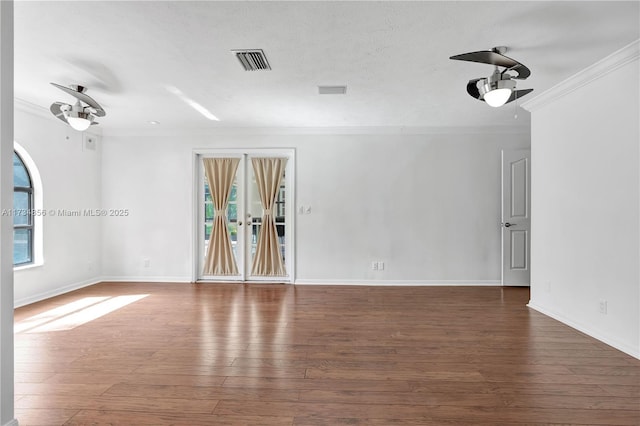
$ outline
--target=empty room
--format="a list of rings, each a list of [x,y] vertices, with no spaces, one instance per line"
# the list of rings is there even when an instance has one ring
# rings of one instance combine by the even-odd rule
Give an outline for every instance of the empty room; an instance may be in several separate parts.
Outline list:
[[[0,1],[0,425],[516,425],[521,424],[640,425],[640,1]]]

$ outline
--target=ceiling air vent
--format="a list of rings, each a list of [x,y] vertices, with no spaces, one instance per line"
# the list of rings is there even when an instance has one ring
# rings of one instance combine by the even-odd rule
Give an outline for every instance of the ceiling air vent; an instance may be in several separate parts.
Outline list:
[[[345,86],[318,86],[318,93],[321,94],[346,94],[346,91],[347,87]]]
[[[244,50],[232,50],[233,54],[237,57],[240,62],[245,70],[245,71],[272,70],[268,62],[264,53],[261,49],[246,49]]]

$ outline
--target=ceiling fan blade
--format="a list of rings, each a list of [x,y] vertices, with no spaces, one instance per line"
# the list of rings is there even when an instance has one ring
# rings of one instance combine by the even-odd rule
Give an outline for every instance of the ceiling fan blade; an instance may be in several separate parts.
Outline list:
[[[520,63],[499,53],[492,51],[478,51],[476,52],[472,52],[451,56],[450,59],[454,60],[458,60],[474,62],[495,65],[507,68],[514,67]]]
[[[469,80],[468,84],[467,85],[467,90],[468,94],[477,99],[480,100],[484,101],[484,100],[480,98],[480,94],[479,90],[477,86],[477,82],[484,79],[485,78],[479,78],[477,79]]]
[[[64,111],[61,107],[66,107],[70,108],[72,107],[68,104],[60,102],[54,102],[50,107],[50,111],[58,118],[62,121],[68,124],[68,122],[65,116],[64,115]]]
[[[85,103],[96,110],[100,110],[104,113],[99,116],[105,116],[104,110],[94,99],[87,95],[83,93],[61,85],[54,83],[49,83],[76,98],[81,101]]]
[[[511,95],[505,104],[521,98],[534,90],[535,89],[524,89],[520,90],[517,90],[513,91]]]
[[[516,79],[526,79],[531,74],[529,69],[519,62],[513,59],[494,51],[478,51],[452,56],[449,59],[488,64],[503,67],[510,71],[515,71],[518,75],[512,77]]]
[[[511,78],[523,80],[529,77],[531,73],[529,69],[527,67],[520,63],[519,62],[516,66],[506,69],[503,73],[507,71],[513,71],[517,73],[517,75],[513,76]]]
[[[100,109],[96,109],[92,107],[87,107],[87,108],[91,114],[96,116],[98,117],[102,117],[106,115],[106,113],[104,110]]]

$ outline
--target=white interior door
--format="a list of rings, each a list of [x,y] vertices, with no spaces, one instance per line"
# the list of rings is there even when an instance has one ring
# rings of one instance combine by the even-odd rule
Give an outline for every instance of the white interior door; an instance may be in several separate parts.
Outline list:
[[[195,276],[198,281],[281,282],[293,282],[294,277],[293,244],[294,215],[293,204],[293,180],[294,160],[292,151],[259,150],[244,152],[234,151],[203,153],[196,155],[196,166],[198,170],[196,181],[197,199],[196,203],[197,219],[196,233],[197,255]],[[229,199],[226,214],[233,253],[236,262],[238,273],[234,275],[208,275],[203,272],[214,216],[219,213],[214,211],[212,199],[208,186],[203,164],[203,158],[217,158],[239,158],[240,160]],[[253,157],[261,158],[276,157],[287,158],[287,165],[275,199],[273,211],[278,238],[278,247],[284,262],[286,274],[277,276],[261,276],[252,274],[252,267],[262,223],[263,210],[252,164]]]
[[[509,286],[530,286],[530,280],[530,150],[502,150],[502,285]]]

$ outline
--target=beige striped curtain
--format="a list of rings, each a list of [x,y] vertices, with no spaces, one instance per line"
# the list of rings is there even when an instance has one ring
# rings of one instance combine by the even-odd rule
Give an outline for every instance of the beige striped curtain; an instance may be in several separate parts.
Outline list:
[[[214,208],[214,219],[205,260],[204,275],[238,275],[238,270],[233,252],[226,214],[229,199],[240,158],[204,158],[203,160],[206,177],[209,186]]]
[[[252,162],[257,185],[263,210],[261,225],[258,237],[257,246],[252,265],[252,275],[259,276],[286,276],[286,272],[280,251],[273,208],[283,175],[287,160],[286,158],[253,158]]]

